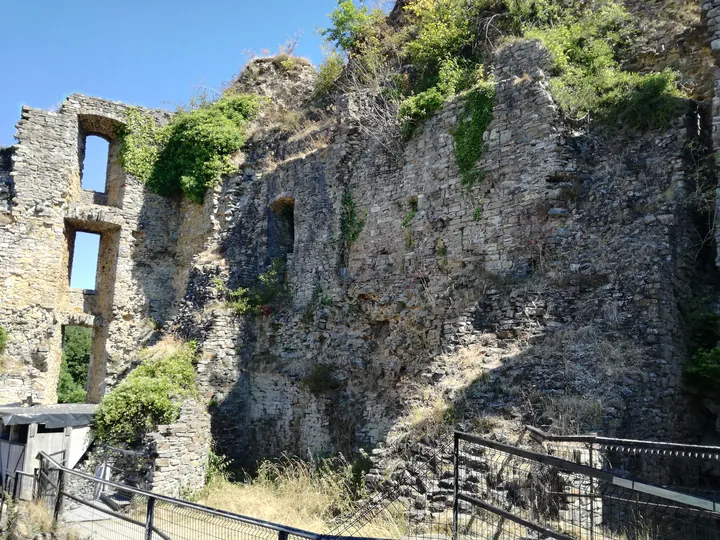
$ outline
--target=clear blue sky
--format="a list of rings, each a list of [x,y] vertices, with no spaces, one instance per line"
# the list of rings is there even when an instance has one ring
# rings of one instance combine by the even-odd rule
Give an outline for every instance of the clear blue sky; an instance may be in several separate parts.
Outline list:
[[[294,54],[307,57],[316,64],[322,60],[320,41],[314,30],[328,25],[327,16],[337,4],[336,0],[128,0],[117,1],[85,0],[0,0],[0,71],[0,145],[11,145],[22,105],[46,109],[56,106],[67,96],[76,92],[148,107],[174,108],[174,104],[186,102],[203,85],[216,88],[233,77],[248,59],[247,50],[260,55],[265,48],[272,52],[301,30],[302,36]],[[73,286],[93,289],[95,277],[91,268],[96,257],[91,246],[77,245],[75,259],[82,259],[84,271],[74,271]],[[86,161],[85,177],[102,175],[103,159]]]

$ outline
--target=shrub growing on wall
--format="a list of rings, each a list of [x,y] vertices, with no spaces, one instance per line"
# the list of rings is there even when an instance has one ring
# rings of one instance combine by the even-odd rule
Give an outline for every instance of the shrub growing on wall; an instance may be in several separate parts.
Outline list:
[[[169,353],[159,353],[145,352],[143,361],[129,376],[107,395],[102,400],[93,421],[93,429],[101,441],[115,443],[122,442],[129,443],[138,442],[149,431],[158,425],[171,423],[178,419],[181,399],[196,392],[196,374],[193,366],[196,350],[195,342],[190,342]]]
[[[222,176],[235,170],[230,157],[245,144],[247,123],[258,114],[260,97],[240,94],[224,96],[216,102],[202,104],[195,109],[178,111],[166,126],[158,127],[152,117],[135,108],[129,109],[126,116],[126,124],[120,133],[120,160],[124,169],[146,185],[153,192],[166,196],[182,193],[194,202],[201,204],[207,189],[217,184]]]

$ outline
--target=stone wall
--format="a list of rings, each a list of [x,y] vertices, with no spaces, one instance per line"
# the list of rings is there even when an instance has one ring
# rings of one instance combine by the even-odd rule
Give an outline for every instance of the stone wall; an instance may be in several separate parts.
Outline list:
[[[242,175],[229,179],[217,193],[226,221],[218,232],[217,261],[207,257],[191,271],[186,294],[175,323],[177,331],[204,344],[199,369],[204,394],[213,400],[213,429],[223,451],[242,462],[282,452],[317,453],[374,446],[401,428],[408,409],[425,406],[419,388],[441,393],[456,377],[459,356],[472,349],[479,379],[463,381],[474,399],[461,401],[468,419],[489,414],[521,421],[584,400],[600,409],[597,415],[580,414],[575,428],[653,438],[680,439],[698,432],[680,381],[686,356],[679,308],[687,301],[695,269],[695,235],[686,204],[689,169],[686,159],[686,144],[698,138],[699,112],[690,102],[679,101],[677,120],[667,132],[642,135],[575,132],[563,123],[547,89],[547,53],[535,42],[524,42],[499,51],[495,60],[497,93],[494,118],[486,134],[487,150],[479,165],[487,176],[471,193],[461,187],[451,132],[463,110],[462,97],[446,105],[407,145],[401,157],[388,156],[348,124],[334,125],[325,146],[279,141],[280,148],[249,147]],[[287,280],[294,294],[284,309],[261,316],[236,317],[225,308],[212,278],[219,276],[232,288],[251,285],[258,274],[268,268],[273,251],[271,228],[274,201],[294,200],[295,243],[287,261]],[[346,262],[341,256],[340,223],[344,193],[350,193],[366,223]],[[266,167],[267,152],[291,157]],[[516,412],[529,393],[534,411]],[[582,352],[571,348],[580,334],[584,337]],[[629,356],[636,363],[625,371],[618,369]],[[402,226],[416,200],[418,213]],[[294,144],[296,158],[281,146]]]
[[[189,493],[197,492],[204,487],[206,479],[211,439],[209,418],[205,406],[192,400],[187,400],[182,406],[179,419],[171,425],[159,426],[156,432],[151,433],[148,449],[152,456],[155,468],[149,487],[154,492],[173,497],[182,497]]]
[[[151,194],[119,167],[116,134],[123,122],[127,105],[73,94],[55,113],[24,107],[16,136],[11,172],[3,174],[3,203],[0,207],[0,273],[3,283],[0,299],[0,323],[10,332],[6,362],[13,367],[0,375],[0,402],[13,402],[32,394],[35,401],[54,402],[60,361],[62,325],[77,324],[93,328],[93,351],[88,389],[90,400],[97,401],[128,365],[129,359],[151,335],[153,326],[171,319],[177,296],[174,284],[181,286],[189,264],[186,246],[196,238],[192,235],[177,240],[185,216],[191,224],[198,210],[187,210],[190,205]],[[101,235],[96,292],[70,289],[69,274],[74,235],[77,230]],[[109,139],[109,164],[106,193],[89,192],[81,188],[81,169],[85,136],[93,134]],[[156,111],[157,120],[164,121],[168,114]]]
[[[697,237],[687,200],[694,173],[687,145],[706,139],[711,120],[697,103],[678,99],[678,114],[666,131],[642,134],[572,126],[563,119],[548,90],[548,54],[536,41],[514,43],[495,52],[495,115],[485,134],[486,151],[478,165],[486,175],[473,189],[463,188],[455,161],[452,130],[465,113],[463,95],[447,103],[405,146],[401,155],[390,155],[348,120],[351,104],[338,100],[334,114],[316,110],[309,90],[314,74],[306,65],[293,74],[269,59],[253,65],[236,86],[277,100],[256,125],[235,173],[207,194],[204,206],[154,196],[119,168],[112,139],[108,191],[102,197],[81,191],[79,159],[84,132],[111,135],[124,118],[125,105],[74,95],[55,113],[24,108],[10,174],[13,192],[0,216],[2,300],[0,322],[10,330],[9,359],[18,365],[1,376],[0,400],[13,401],[30,391],[40,400],[53,401],[60,356],[60,330],[63,324],[83,324],[95,328],[90,395],[93,400],[125,374],[139,347],[157,337],[147,322],[152,318],[166,330],[199,342],[198,380],[220,451],[249,466],[258,458],[282,453],[319,454],[409,439],[445,410],[463,428],[498,425],[496,436],[504,438],[525,421],[559,430],[594,431],[637,438],[694,439],[701,434],[698,418],[682,388],[682,370],[687,361],[682,314],[699,271]],[[170,427],[157,440],[162,472],[177,480],[207,449],[202,429],[204,413],[184,410],[182,424],[198,419],[187,431]],[[231,312],[219,280],[231,289],[253,286],[276,258],[282,259],[288,298],[246,315]],[[103,234],[97,294],[69,290],[67,273],[74,230]],[[360,237],[346,251],[340,223],[349,197],[364,224]],[[279,126],[288,110],[299,106],[308,125],[296,132]],[[174,438],[188,442],[190,459],[183,461]]]

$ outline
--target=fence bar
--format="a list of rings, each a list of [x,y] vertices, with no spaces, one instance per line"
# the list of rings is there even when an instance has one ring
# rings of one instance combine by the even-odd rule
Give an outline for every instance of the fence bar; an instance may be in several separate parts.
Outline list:
[[[462,494],[458,494],[458,498],[473,505],[484,509],[503,518],[514,522],[540,533],[545,536],[558,540],[575,540],[573,537],[562,534],[556,532],[526,520],[507,511],[487,503],[479,499]]]
[[[144,539],[152,539],[154,534],[164,540],[171,540],[171,538],[157,529],[156,524],[155,505],[159,501],[179,509],[192,510],[207,516],[223,518],[235,522],[258,527],[277,532],[278,540],[288,540],[290,536],[302,538],[309,540],[350,540],[351,537],[319,534],[237,514],[146,491],[133,487],[94,477],[83,472],[73,470],[59,464],[45,453],[40,451],[38,458],[50,468],[58,470],[60,474],[71,475],[75,478],[81,478],[96,484],[107,486],[117,490],[147,498],[148,504],[145,524],[118,513],[107,510],[59,489],[58,497],[65,497],[81,504],[141,527],[145,532]],[[365,537],[352,537],[353,540],[378,540]],[[63,485],[62,476],[57,483]]]
[[[458,540],[459,506],[459,448],[459,438],[457,433],[454,433],[454,440],[453,463],[453,475],[454,479],[453,486],[453,513],[452,530],[453,540]]]
[[[146,513],[145,534],[145,540],[152,540],[153,532],[155,501],[155,497],[149,497],[147,501]]]
[[[649,484],[629,480],[619,477],[607,472],[551,456],[512,446],[469,434],[458,432],[456,435],[459,439],[474,443],[516,456],[554,467],[560,470],[581,474],[612,484],[665,499],[713,512],[720,512],[720,504],[710,500],[673,491]]]
[[[594,435],[553,435],[545,432],[533,426],[526,425],[525,429],[535,436],[544,441],[559,442],[570,442],[583,443],[636,448],[662,450],[669,450],[677,452],[720,454],[720,446],[715,446],[693,445],[688,444],[626,439],[611,438]]]
[[[64,471],[61,469],[59,469],[58,474],[58,480],[56,488],[57,497],[55,503],[54,514],[54,518],[56,522],[58,521],[62,510],[62,505],[63,497],[62,497],[64,482],[63,484],[64,476]]]

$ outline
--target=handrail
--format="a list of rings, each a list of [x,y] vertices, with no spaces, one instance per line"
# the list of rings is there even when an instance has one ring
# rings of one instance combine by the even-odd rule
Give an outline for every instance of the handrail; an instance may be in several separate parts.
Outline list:
[[[605,437],[594,435],[553,435],[533,426],[527,425],[525,427],[531,434],[540,438],[544,441],[557,442],[570,442],[587,443],[591,444],[596,443],[605,446],[612,446],[649,449],[654,450],[664,450],[700,454],[716,454],[716,458],[720,459],[720,446],[693,445],[680,443],[675,443],[614,438]]]
[[[38,453],[37,459],[47,459],[55,469],[104,485],[127,492],[198,511],[273,530],[284,535],[292,535],[311,540],[324,540],[350,538],[354,540],[382,540],[368,537],[347,537],[327,535],[309,532],[304,530],[238,514],[163,495],[158,494],[95,477],[80,471],[70,469],[58,463],[44,452],[42,451]]]
[[[684,505],[720,514],[720,503],[711,500],[678,492],[648,483],[634,481],[614,475],[609,472],[544,454],[516,447],[474,435],[455,431],[455,439],[474,443],[489,448],[537,462],[555,467],[560,470],[577,473],[606,482],[610,484],[667,500],[678,502]]]

